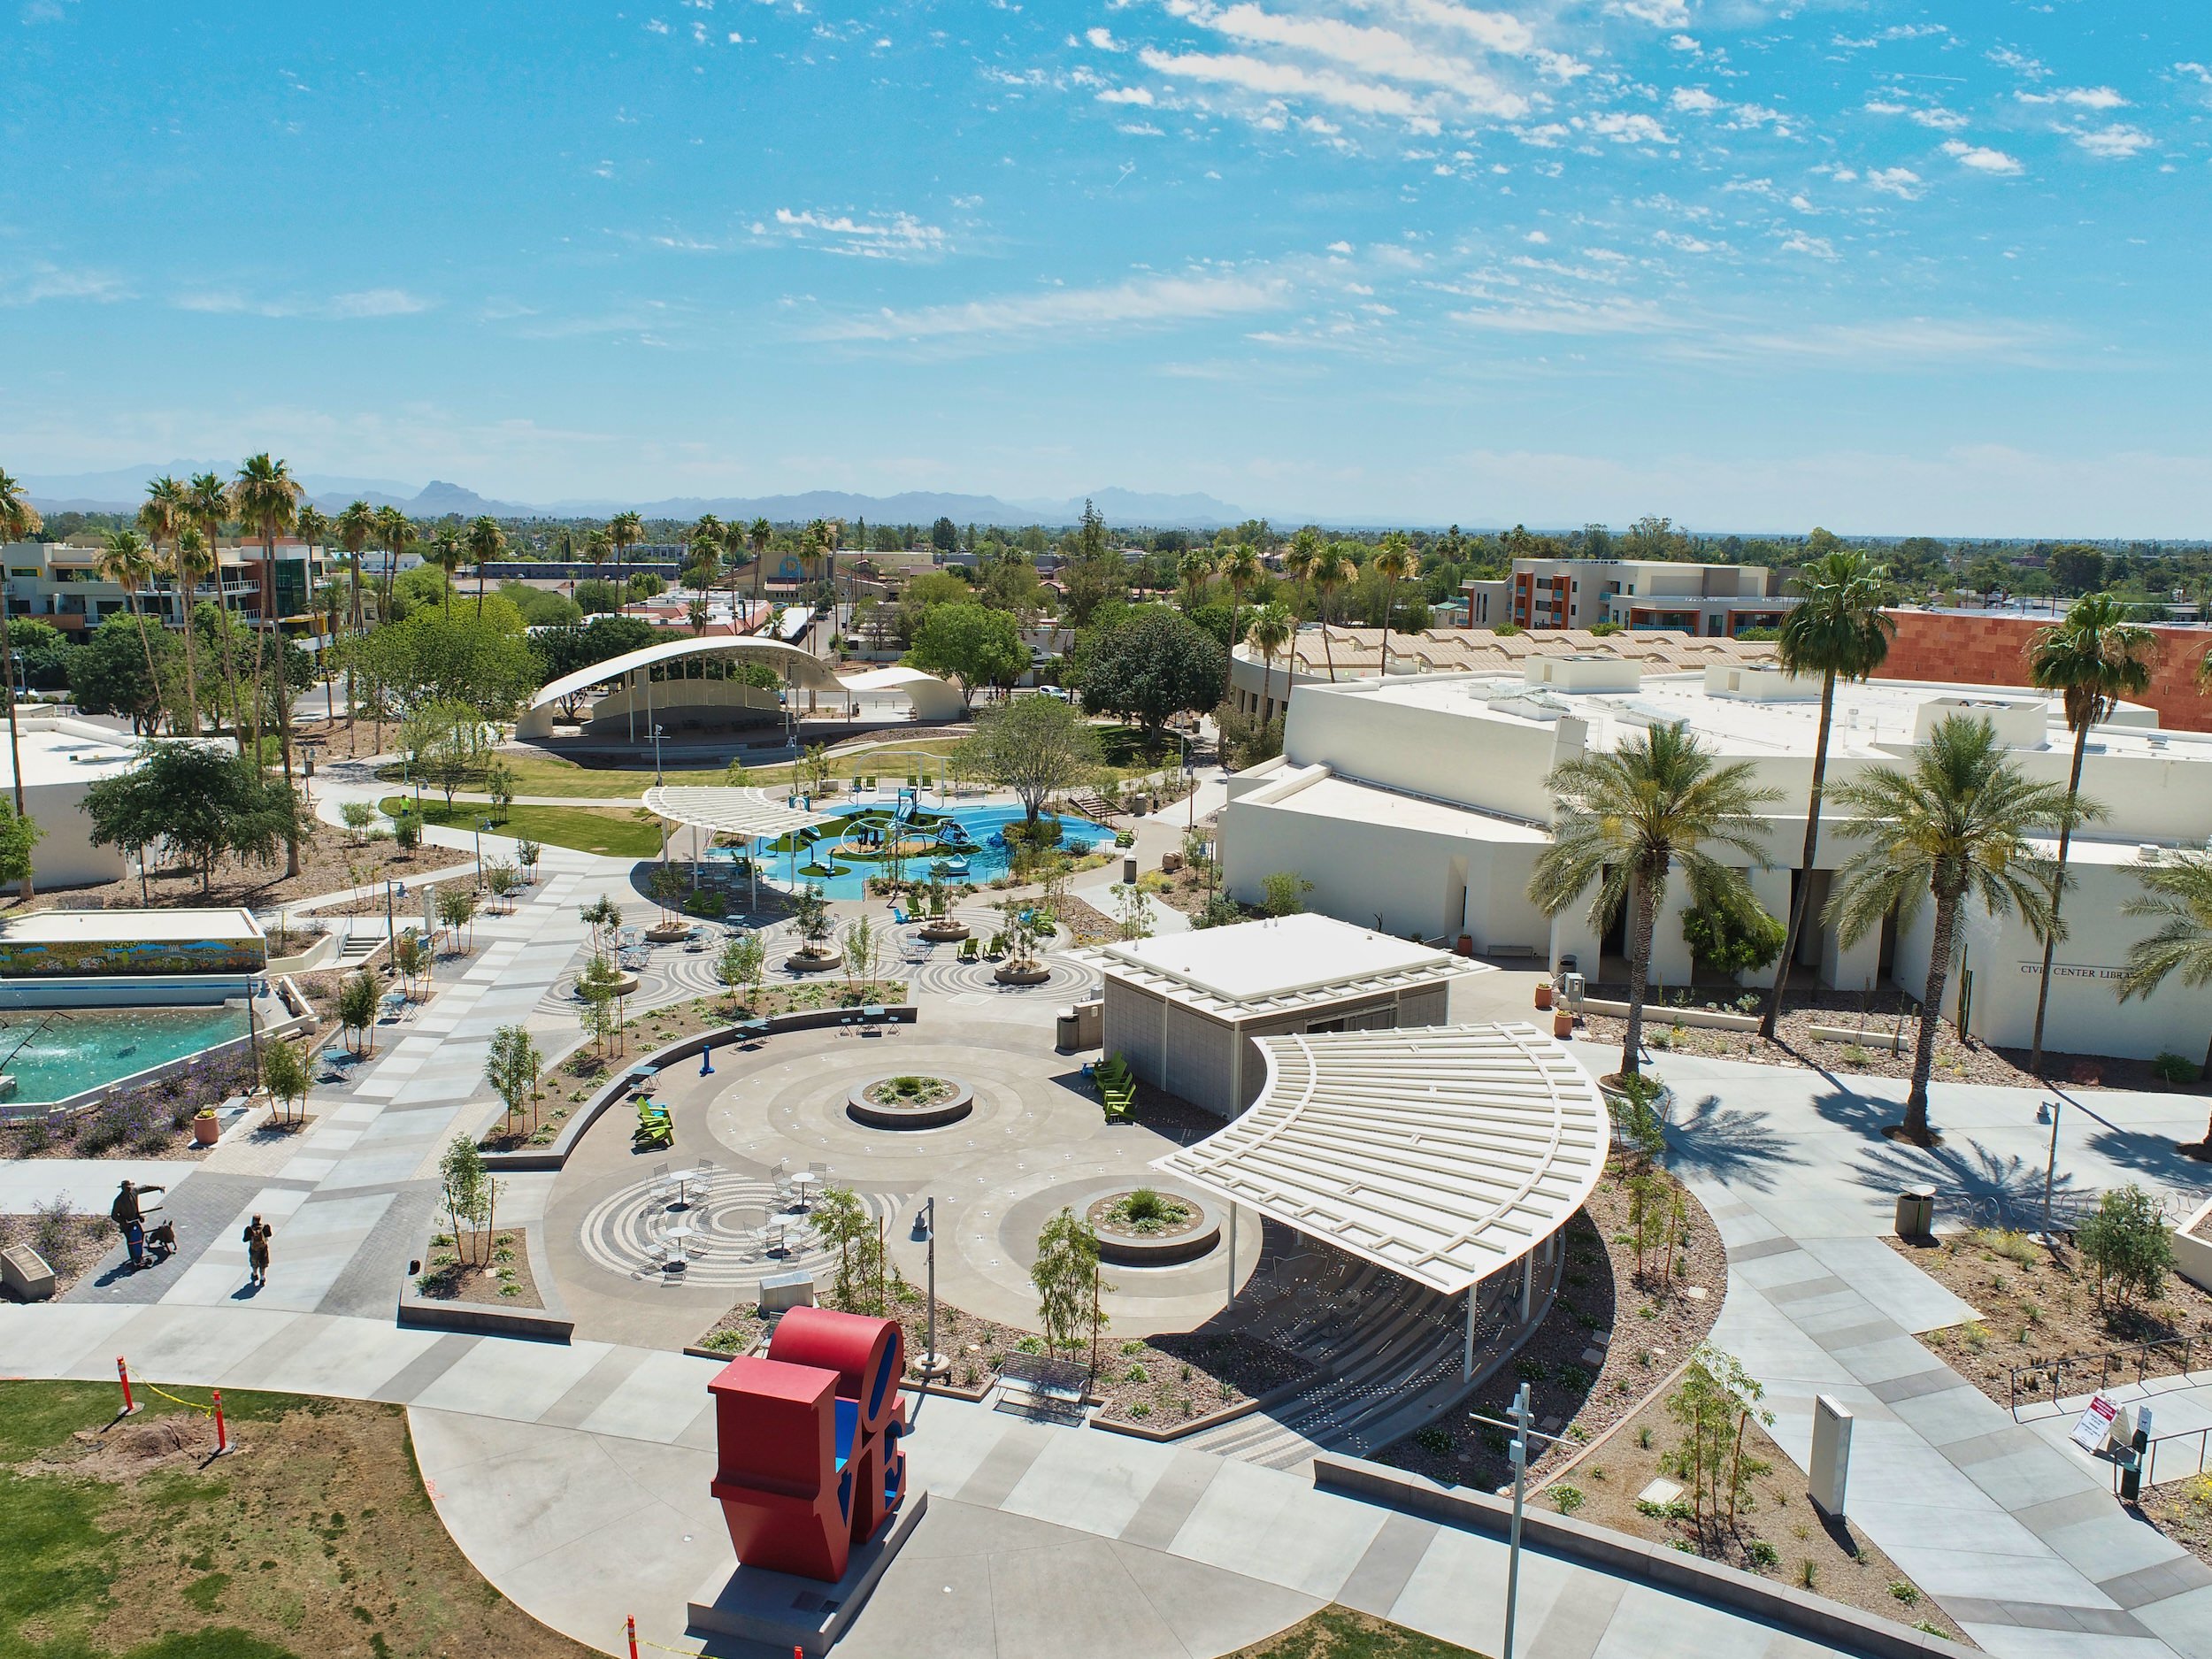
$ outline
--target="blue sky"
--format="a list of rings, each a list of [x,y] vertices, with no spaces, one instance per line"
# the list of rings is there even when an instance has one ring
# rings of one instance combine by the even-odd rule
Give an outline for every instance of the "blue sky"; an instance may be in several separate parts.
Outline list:
[[[1562,525],[1659,512],[1701,528],[2212,535],[2212,430],[2205,385],[2212,36],[2202,5],[1728,0],[659,0],[619,5],[286,5],[9,0],[0,62],[0,466],[62,472],[271,448],[304,472],[455,481],[506,499],[926,488],[1050,497],[1103,486],[1202,491],[1280,516]]]

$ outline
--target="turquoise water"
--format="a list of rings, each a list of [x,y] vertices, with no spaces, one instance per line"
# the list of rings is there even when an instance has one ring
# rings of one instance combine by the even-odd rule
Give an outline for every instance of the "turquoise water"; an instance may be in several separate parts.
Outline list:
[[[964,806],[931,815],[957,822],[972,845],[941,848],[938,860],[966,859],[967,874],[947,873],[947,880],[969,880],[979,885],[1007,872],[1010,856],[1000,836],[1007,825],[1022,822],[1026,815],[1019,806]],[[864,898],[866,877],[885,872],[881,860],[841,860],[834,852],[844,829],[833,823],[822,827],[811,854],[771,854],[763,859],[762,875],[787,887],[795,864],[804,867],[810,856],[835,872],[827,877],[801,875],[799,880],[815,882],[830,899],[854,900]],[[1062,816],[1062,850],[1077,855],[1112,841],[1112,832],[1089,820],[1071,815]],[[933,859],[916,858],[906,861],[906,874],[910,878],[926,878]],[[885,811],[885,804],[864,804],[843,810],[840,817]]]
[[[56,1102],[247,1034],[245,1009],[218,1006],[58,1010],[13,1009],[0,1016],[0,1063],[17,1083],[12,1104]],[[30,1033],[50,1011],[57,1017],[35,1036]]]

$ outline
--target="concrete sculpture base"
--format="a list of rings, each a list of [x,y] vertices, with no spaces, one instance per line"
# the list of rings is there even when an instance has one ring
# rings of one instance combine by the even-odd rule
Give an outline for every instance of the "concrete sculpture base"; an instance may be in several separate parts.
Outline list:
[[[771,1645],[779,1651],[795,1647],[810,1655],[826,1655],[858,1612],[926,1510],[927,1492],[915,1490],[873,1539],[853,1548],[845,1575],[834,1584],[741,1564],[732,1572],[713,1574],[689,1604],[689,1632],[695,1635],[727,1635]]]

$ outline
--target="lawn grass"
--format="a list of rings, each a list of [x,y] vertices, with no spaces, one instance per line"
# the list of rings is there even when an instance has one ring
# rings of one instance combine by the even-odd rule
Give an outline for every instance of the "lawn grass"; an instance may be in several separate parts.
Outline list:
[[[514,774],[517,795],[634,800],[654,784],[650,742],[639,746],[637,764],[592,766],[548,755],[502,751],[500,757]],[[884,776],[901,770],[897,751],[917,750],[934,755],[946,753],[961,740],[956,736],[918,738],[872,748],[852,747],[831,752],[833,776],[842,779],[874,772]],[[669,787],[712,787],[728,783],[726,768],[687,769],[667,767],[662,777]],[[747,768],[747,782],[766,786],[789,783],[793,768],[787,764]],[[402,782],[402,768],[395,764],[379,770],[381,781]],[[480,780],[467,787],[480,792]]]
[[[1482,1659],[1470,1650],[1340,1605],[1332,1605],[1264,1640],[1240,1650],[1228,1659]]]
[[[140,1415],[117,1423],[112,1384],[0,1382],[0,1659],[394,1659],[400,1655],[495,1654],[528,1659],[584,1659],[589,1651],[537,1624],[483,1580],[447,1534],[420,1486],[400,1407],[238,1392],[223,1402],[237,1455],[211,1462],[191,1448],[153,1459],[136,1453],[133,1442],[164,1426],[205,1425],[204,1418],[139,1385]],[[177,1387],[175,1394],[204,1400],[206,1390]]]
[[[498,833],[608,856],[641,858],[657,856],[661,844],[658,826],[635,808],[551,807],[518,804],[509,808],[495,825]],[[488,815],[484,804],[462,802],[449,807],[437,796],[426,795],[421,804],[426,824],[471,832]],[[411,803],[408,797],[395,795],[380,801],[380,808],[388,815]]]

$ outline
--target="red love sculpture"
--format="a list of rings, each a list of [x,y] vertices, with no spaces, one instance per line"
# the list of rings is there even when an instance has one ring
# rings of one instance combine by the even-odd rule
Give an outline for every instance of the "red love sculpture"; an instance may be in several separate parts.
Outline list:
[[[906,1422],[898,1382],[903,1369],[903,1334],[895,1321],[799,1306],[782,1316],[765,1358],[735,1358],[709,1383],[717,1417],[718,1470],[710,1489],[721,1505],[741,1563],[832,1582],[844,1577],[852,1547],[872,1537],[904,1496]]]

